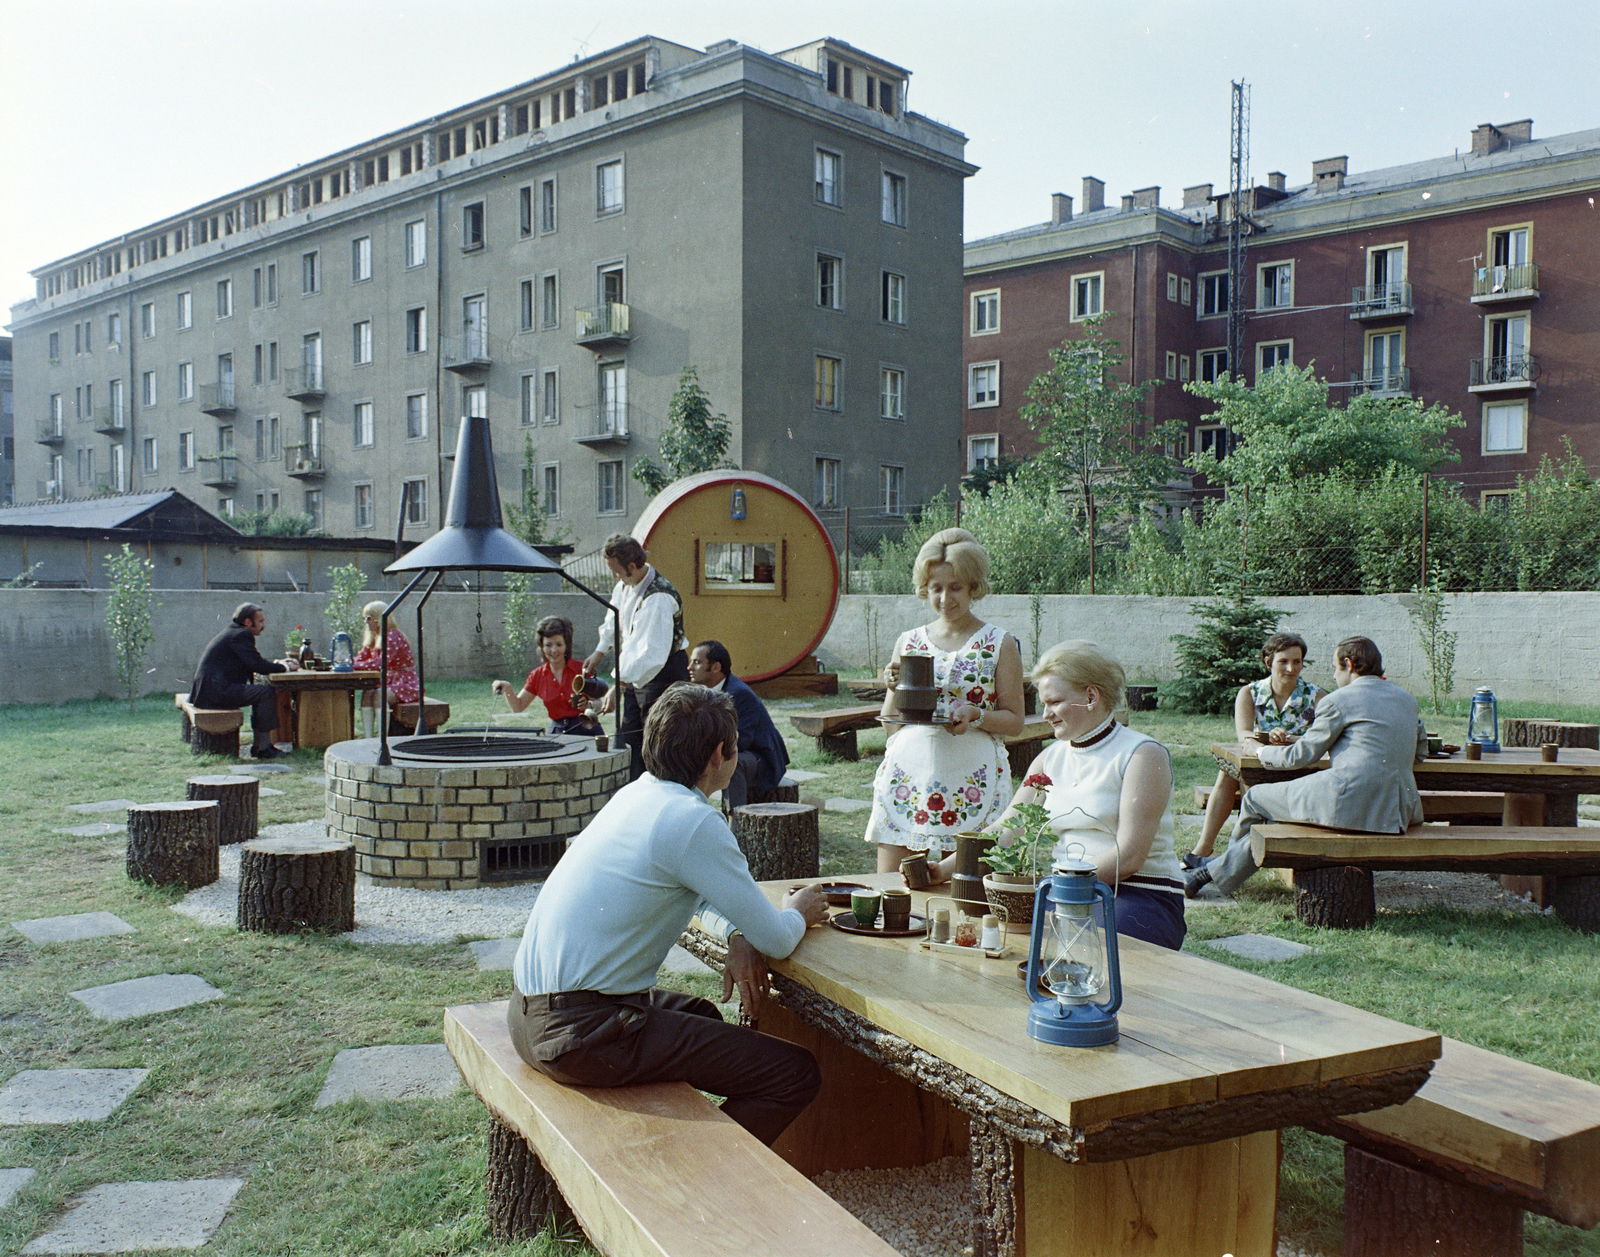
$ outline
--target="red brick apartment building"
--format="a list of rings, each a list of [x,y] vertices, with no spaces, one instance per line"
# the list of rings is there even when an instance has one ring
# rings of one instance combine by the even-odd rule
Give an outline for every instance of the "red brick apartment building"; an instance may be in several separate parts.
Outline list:
[[[1454,155],[1351,176],[1345,156],[1313,162],[1311,183],[1292,189],[1278,172],[1254,190],[1248,243],[1244,377],[1249,381],[1279,362],[1315,366],[1336,399],[1366,390],[1442,403],[1464,416],[1457,471],[1479,492],[1504,488],[1570,439],[1592,470],[1600,465],[1600,129],[1536,140],[1525,121],[1473,129],[1469,148]],[[1108,333],[1120,339],[1131,379],[1161,379],[1148,405],[1153,420],[1184,419],[1194,449],[1211,445],[1220,429],[1206,422],[1209,406],[1180,388],[1191,378],[1209,379],[1227,368],[1227,223],[1231,200],[1207,184],[1185,189],[1180,209],[1161,208],[1159,187],[1142,189],[1107,208],[1101,181],[1086,177],[1078,214],[1069,195],[1054,195],[1050,221],[965,245],[966,465],[1038,448],[1019,413],[1028,383],[1048,365],[1047,350],[1081,334],[1082,320],[1105,311]]]

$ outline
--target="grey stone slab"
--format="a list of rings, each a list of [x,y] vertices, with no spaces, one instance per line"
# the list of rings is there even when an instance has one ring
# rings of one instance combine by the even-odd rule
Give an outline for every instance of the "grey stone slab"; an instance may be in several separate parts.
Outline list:
[[[156,1249],[196,1249],[206,1244],[221,1224],[232,1201],[245,1182],[237,1177],[180,1181],[107,1183],[87,1190],[56,1225],[20,1250],[25,1254],[105,1254]]]
[[[33,1168],[0,1168],[0,1209],[8,1207],[17,1194],[34,1176],[36,1172]]]
[[[372,1102],[417,1099],[447,1096],[459,1089],[462,1080],[444,1044],[419,1045],[392,1045],[342,1050],[337,1054],[314,1105],[319,1109],[354,1098],[362,1098]]]
[[[798,784],[813,780],[820,779],[825,774],[804,770],[789,768],[785,774],[785,781]]]
[[[53,829],[52,833],[65,834],[76,836],[102,836],[125,833],[126,823],[96,822],[83,825]]]
[[[235,766],[229,771],[234,775],[281,774],[291,774],[292,770],[284,765],[269,763],[262,764],[241,764]]]
[[[854,813],[871,809],[872,805],[871,800],[863,800],[844,797],[830,797],[824,801],[824,810],[829,812],[846,813]]]
[[[478,970],[509,970],[512,966],[516,952],[522,939],[518,937],[473,942],[468,945],[475,956]]]
[[[261,786],[258,790],[258,796],[264,797],[269,796],[281,796],[285,794],[285,791],[271,787]]]
[[[84,1003],[94,1015],[106,1020],[117,1021],[139,1016],[179,1009],[196,1003],[225,998],[225,994],[196,975],[186,974],[160,974],[71,992],[72,997]]]
[[[674,943],[661,967],[668,972],[675,974],[703,974],[716,976],[717,972],[678,944]]]
[[[114,914],[107,912],[84,913],[26,920],[11,923],[33,943],[60,942],[133,933],[135,928]]]
[[[0,1125],[61,1124],[84,1121],[103,1121],[113,1113],[143,1081],[149,1071],[143,1069],[55,1069],[51,1070],[26,1070],[13,1075],[0,1089]]]
[[[1293,941],[1265,935],[1251,933],[1210,940],[1206,945],[1210,947],[1224,950],[1244,958],[1261,961],[1275,962],[1293,959],[1318,949]]]
[[[125,811],[130,807],[137,806],[137,801],[129,799],[115,799],[103,801],[79,804],[69,806],[68,810],[82,814],[90,814],[120,810]]]

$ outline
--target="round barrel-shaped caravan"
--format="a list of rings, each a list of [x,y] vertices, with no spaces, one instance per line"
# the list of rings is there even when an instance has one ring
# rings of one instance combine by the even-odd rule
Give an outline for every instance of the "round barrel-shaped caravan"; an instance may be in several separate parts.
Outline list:
[[[803,498],[777,480],[749,471],[712,471],[684,477],[657,494],[638,520],[633,535],[648,549],[650,562],[672,582],[683,598],[685,629],[691,645],[713,638],[727,646],[735,674],[749,682],[779,675],[809,657],[824,637],[838,605],[839,573],[836,553],[824,525]]]

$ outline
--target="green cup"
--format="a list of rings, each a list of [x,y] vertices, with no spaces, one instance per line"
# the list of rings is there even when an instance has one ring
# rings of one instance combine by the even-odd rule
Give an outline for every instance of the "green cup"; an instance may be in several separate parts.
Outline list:
[[[881,908],[882,892],[878,890],[859,890],[851,892],[851,904],[852,912],[857,923],[862,928],[871,928],[875,925]]]

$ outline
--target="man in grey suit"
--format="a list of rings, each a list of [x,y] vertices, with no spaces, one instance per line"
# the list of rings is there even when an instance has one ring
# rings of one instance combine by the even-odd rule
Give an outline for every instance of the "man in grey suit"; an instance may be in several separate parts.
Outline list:
[[[1289,770],[1309,767],[1327,753],[1330,769],[1291,780],[1252,786],[1243,796],[1240,816],[1226,852],[1185,873],[1185,894],[1192,899],[1208,883],[1229,895],[1257,870],[1248,841],[1251,827],[1258,822],[1298,822],[1346,830],[1398,834],[1423,821],[1422,805],[1410,765],[1426,755],[1427,737],[1414,697],[1382,677],[1382,656],[1373,642],[1361,636],[1342,640],[1335,649],[1337,690],[1318,701],[1314,722],[1301,739],[1286,746],[1265,745],[1256,753],[1264,767]]]

